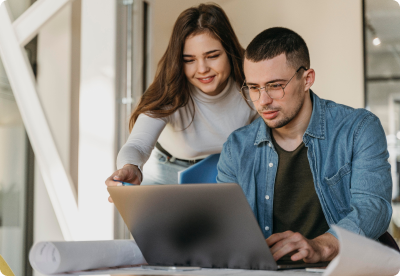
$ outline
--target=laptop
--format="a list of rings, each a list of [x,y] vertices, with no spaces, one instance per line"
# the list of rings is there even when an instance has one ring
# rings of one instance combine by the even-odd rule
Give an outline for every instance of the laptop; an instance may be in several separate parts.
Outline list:
[[[123,186],[107,188],[118,210],[139,247],[149,266],[187,267],[269,270],[326,266],[327,263],[312,264],[296,263],[286,263],[279,265],[275,262],[255,217],[240,186],[234,183],[214,184]]]

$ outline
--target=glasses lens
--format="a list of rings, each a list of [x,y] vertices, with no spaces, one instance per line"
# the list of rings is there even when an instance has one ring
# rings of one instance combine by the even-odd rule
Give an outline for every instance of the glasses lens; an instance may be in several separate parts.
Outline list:
[[[268,85],[268,95],[273,99],[279,99],[283,98],[284,94],[284,92],[282,86],[279,84],[275,84],[273,83]]]
[[[249,87],[247,86],[243,86],[241,89],[241,93],[243,97],[246,101],[253,102],[257,101],[259,99],[260,93],[258,89],[249,89]]]

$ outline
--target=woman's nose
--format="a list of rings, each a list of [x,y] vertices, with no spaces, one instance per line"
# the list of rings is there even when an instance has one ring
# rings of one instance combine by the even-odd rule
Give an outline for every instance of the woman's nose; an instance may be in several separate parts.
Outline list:
[[[209,67],[205,61],[199,61],[198,63],[198,67],[197,69],[198,73],[205,73],[209,71]]]

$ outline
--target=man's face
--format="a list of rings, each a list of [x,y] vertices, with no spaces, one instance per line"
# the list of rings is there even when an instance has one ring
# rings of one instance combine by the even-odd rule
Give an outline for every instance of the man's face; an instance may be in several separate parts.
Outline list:
[[[284,88],[285,96],[281,99],[273,99],[268,96],[264,89],[261,90],[260,98],[254,102],[254,105],[260,115],[264,120],[268,127],[273,129],[283,127],[294,122],[302,107],[304,102],[306,93],[304,93],[306,90],[304,78],[298,79],[296,74],[293,78],[285,88],[286,84],[295,73],[298,68],[294,69],[286,64],[286,54],[282,54],[274,58],[265,60],[258,62],[253,62],[245,59],[244,64],[244,71],[246,79],[246,84],[249,86],[263,87],[270,83],[274,83],[281,84]],[[303,74],[305,70],[300,70],[297,74]]]

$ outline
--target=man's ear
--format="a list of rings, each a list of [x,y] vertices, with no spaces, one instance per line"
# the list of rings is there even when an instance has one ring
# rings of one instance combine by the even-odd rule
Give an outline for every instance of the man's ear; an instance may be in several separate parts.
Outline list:
[[[304,74],[305,76],[304,80],[305,82],[305,91],[308,91],[311,87],[313,84],[315,80],[315,73],[314,69],[309,68]]]

